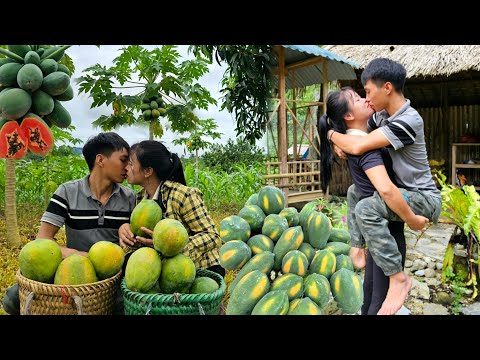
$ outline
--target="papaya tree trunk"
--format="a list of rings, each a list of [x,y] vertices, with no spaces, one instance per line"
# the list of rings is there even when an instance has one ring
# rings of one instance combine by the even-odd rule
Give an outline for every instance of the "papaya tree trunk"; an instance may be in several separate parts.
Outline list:
[[[153,140],[154,122],[152,121],[150,121],[149,130],[149,140]]]
[[[50,200],[49,191],[47,184],[49,183],[50,179],[50,172],[49,159],[49,155],[45,156],[46,172],[46,176],[44,188],[44,208],[46,209],[48,205]]]
[[[15,190],[15,173],[16,159],[6,159],[5,184],[5,206],[6,222],[7,240],[7,244],[12,247],[21,246],[21,242],[19,232],[17,221],[16,205]]]
[[[198,149],[196,149],[196,172],[198,175]]]

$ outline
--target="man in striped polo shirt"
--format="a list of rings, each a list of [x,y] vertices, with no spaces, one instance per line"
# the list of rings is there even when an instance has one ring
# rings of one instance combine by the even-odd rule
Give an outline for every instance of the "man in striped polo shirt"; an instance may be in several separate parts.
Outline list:
[[[53,239],[59,230],[65,224],[66,238],[66,246],[61,246],[63,259],[72,254],[87,256],[91,246],[99,241],[110,241],[119,245],[118,229],[123,223],[128,222],[136,200],[134,191],[127,187],[120,185],[126,178],[130,147],[124,139],[114,132],[106,132],[89,139],[83,148],[83,154],[91,173],[81,179],[71,181],[61,184],[54,193],[46,210],[41,219],[41,225],[36,238]],[[18,288],[18,283],[8,288],[2,302],[5,311],[12,315],[20,313],[20,307]],[[114,313],[122,313],[121,295],[119,293]]]
[[[135,205],[135,194],[133,190],[120,184],[125,180],[130,148],[127,142],[116,133],[101,133],[88,141],[83,148],[83,154],[90,170],[90,174],[81,179],[71,181],[60,185],[54,193],[46,210],[41,219],[41,225],[36,238],[53,239],[59,228],[65,225],[67,243],[62,248],[62,255],[65,257],[74,253],[87,256],[91,246],[99,241],[104,240],[119,244],[118,229],[122,224],[129,221],[131,213]]]

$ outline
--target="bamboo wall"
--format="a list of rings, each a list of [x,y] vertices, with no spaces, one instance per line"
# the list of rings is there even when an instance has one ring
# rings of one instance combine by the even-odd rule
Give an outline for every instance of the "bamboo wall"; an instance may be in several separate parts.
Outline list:
[[[461,135],[467,132],[480,137],[480,105],[467,105],[465,106],[453,106],[446,108],[417,108],[424,121],[425,131],[425,138],[429,160],[445,160],[443,172],[447,177],[449,183],[451,183],[451,144],[459,141]],[[345,196],[348,187],[352,182],[347,165],[345,160],[338,159],[340,166],[335,164],[332,170],[332,180],[330,186],[330,193],[336,195]],[[480,147],[462,147],[462,152],[458,157],[458,162],[470,159],[480,159]],[[469,184],[480,184],[480,169],[462,169],[467,179]]]

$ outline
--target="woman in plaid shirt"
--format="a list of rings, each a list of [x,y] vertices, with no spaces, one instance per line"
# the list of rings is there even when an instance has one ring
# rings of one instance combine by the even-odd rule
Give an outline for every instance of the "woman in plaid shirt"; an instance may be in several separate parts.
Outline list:
[[[186,185],[182,164],[180,159],[176,154],[172,154],[161,142],[149,140],[134,144],[131,148],[129,162],[127,168],[127,180],[129,184],[142,186],[144,190],[139,193],[137,203],[143,199],[154,199],[161,207],[164,218],[170,218],[180,221],[185,227],[189,234],[189,240],[182,253],[192,259],[197,268],[212,270],[224,276],[225,270],[219,265],[219,249],[222,243],[219,235],[203,201],[203,196],[200,190]],[[119,229],[120,246],[126,246],[143,245],[153,247],[153,239],[136,236],[132,233],[129,223],[125,223]],[[153,231],[142,227],[143,231],[152,236]]]

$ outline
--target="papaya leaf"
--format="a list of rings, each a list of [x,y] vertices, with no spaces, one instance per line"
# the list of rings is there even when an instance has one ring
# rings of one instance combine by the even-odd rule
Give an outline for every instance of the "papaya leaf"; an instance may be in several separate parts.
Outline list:
[[[480,196],[477,192],[474,186],[470,185],[464,185],[463,189],[466,195],[468,203],[468,211],[464,219],[464,225],[463,229],[465,234],[468,235],[472,230],[475,235],[477,239],[480,239],[480,233],[479,229],[480,221]]]
[[[69,55],[65,53],[61,60],[60,59],[59,63],[65,65],[69,70],[72,75],[75,71],[75,67],[73,61]]]
[[[209,104],[216,104],[208,91],[195,82],[207,70],[206,61],[197,59],[191,63],[179,64],[180,56],[175,45],[166,45],[154,49],[150,51],[139,45],[131,45],[122,48],[119,55],[114,59],[113,66],[109,67],[96,64],[85,69],[81,77],[75,80],[79,85],[79,94],[83,92],[88,93],[92,100],[91,108],[118,102],[114,114],[109,116],[103,115],[92,123],[104,129],[111,129],[143,122],[143,117],[140,111],[141,100],[145,97],[157,97],[162,95],[167,109],[165,129],[169,126],[173,129],[183,132],[193,129],[198,119],[193,110],[198,107],[207,109]],[[136,95],[122,95],[128,87],[138,89]],[[160,135],[160,130],[155,132]]]

